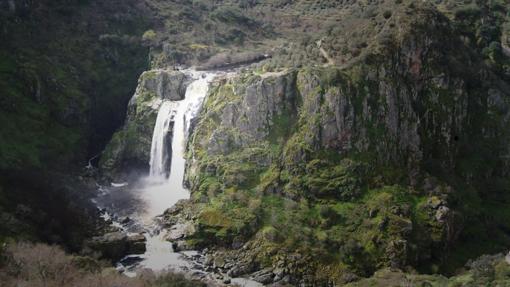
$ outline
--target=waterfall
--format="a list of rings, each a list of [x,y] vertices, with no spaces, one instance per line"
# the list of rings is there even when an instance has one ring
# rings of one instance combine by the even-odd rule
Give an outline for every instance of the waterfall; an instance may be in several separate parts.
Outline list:
[[[161,106],[158,113],[154,129],[151,146],[150,169],[150,176],[158,179],[162,178],[166,178],[167,173],[166,169],[168,157],[167,140],[167,136],[171,120],[172,107],[172,103],[168,101],[164,101]]]
[[[172,158],[171,162],[169,182],[172,186],[175,192],[180,193],[185,192],[183,185],[185,166],[185,159],[186,141],[191,122],[200,108],[203,100],[207,94],[209,83],[214,75],[210,74],[205,74],[204,77],[199,76],[199,78],[192,83],[190,85],[187,89],[185,99],[179,103],[179,107],[175,116],[175,120],[173,132],[172,147]]]
[[[228,76],[228,73],[202,73],[191,71],[184,71],[193,78],[193,82],[188,86],[183,101],[163,101],[158,112],[151,145],[150,175],[140,179],[140,182],[129,186],[125,183],[111,183],[113,189],[103,192],[103,209],[112,209],[112,217],[108,211],[103,216],[105,220],[113,220],[112,226],[119,228],[126,232],[139,233],[141,228],[146,239],[146,250],[144,254],[136,254],[128,255],[117,263],[117,269],[127,276],[133,277],[142,270],[149,269],[155,272],[159,272],[168,269],[179,272],[185,272],[189,274],[206,274],[212,281],[214,273],[204,271],[196,267],[201,265],[196,251],[174,252],[171,241],[167,241],[167,230],[161,228],[160,222],[154,218],[175,204],[179,200],[189,198],[189,191],[184,188],[183,183],[185,168],[185,160],[186,144],[192,120],[197,114],[207,93],[210,82],[218,75]],[[241,278],[232,278],[232,283],[242,286],[263,286],[255,282]],[[129,216],[130,220],[126,223],[117,219],[120,211],[123,217]],[[130,193],[136,195],[134,201],[125,195]],[[170,146],[170,126],[172,131],[172,141]]]
[[[161,106],[158,113],[152,139],[151,147],[150,168],[150,176],[155,179],[166,179],[170,172],[170,177],[169,181],[176,183],[183,178],[184,174],[185,160],[184,161],[185,142],[190,124],[190,122],[200,107],[203,100],[207,92],[209,83],[212,80],[213,74],[204,74],[203,78],[195,72],[191,75],[196,78],[188,87],[186,91],[185,98],[179,102],[164,101]],[[172,142],[171,149],[172,154],[170,171],[168,170],[169,150],[167,140],[171,122],[174,121]],[[177,108],[173,110],[174,104],[177,104]]]
[[[193,78],[193,81],[187,88],[184,99],[180,101],[164,101],[159,110],[155,126],[151,145],[150,174],[147,185],[143,189],[142,196],[146,204],[146,215],[148,219],[161,213],[181,199],[189,198],[189,192],[185,189],[183,185],[185,166],[185,146],[191,121],[196,115],[202,104],[208,90],[209,84],[216,75],[211,73],[201,73],[192,71],[186,73]],[[170,149],[169,136],[170,129],[172,132],[172,140]],[[168,163],[170,160],[170,169]]]

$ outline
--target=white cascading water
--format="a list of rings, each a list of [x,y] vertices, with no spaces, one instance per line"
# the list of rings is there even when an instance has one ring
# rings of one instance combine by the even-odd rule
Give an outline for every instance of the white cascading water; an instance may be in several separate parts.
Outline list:
[[[152,220],[153,217],[163,213],[167,209],[175,204],[178,200],[189,198],[189,191],[183,187],[183,183],[185,167],[185,147],[187,135],[191,120],[195,117],[207,93],[209,84],[216,74],[200,74],[197,72],[189,72],[194,80],[187,88],[184,99],[178,102],[167,101],[163,102],[158,113],[157,121],[154,130],[150,161],[151,165],[150,176],[147,181],[147,184],[142,192],[142,197],[146,203],[145,216],[146,220]],[[173,120],[171,159],[168,154],[170,150],[167,143],[169,128]],[[166,170],[168,160],[171,160],[170,171]],[[168,172],[170,174],[167,179]]]
[[[183,258],[183,254],[190,257],[197,252],[191,251],[179,253],[174,252],[171,242],[165,241],[166,231],[160,228],[154,219],[180,200],[189,198],[189,191],[184,188],[183,184],[186,160],[185,162],[186,141],[192,119],[196,116],[208,91],[209,84],[217,74],[211,73],[201,73],[193,71],[186,71],[194,80],[188,87],[184,99],[180,101],[164,101],[159,108],[151,145],[150,176],[144,180],[141,186],[131,188],[131,191],[139,196],[144,205],[143,210],[137,209],[128,215],[133,219],[136,225],[140,224],[145,231],[146,245],[146,252],[142,254],[129,255],[119,262],[119,267],[126,276],[135,276],[138,270],[149,269],[156,272],[171,269],[178,271],[193,270],[191,262]],[[232,283],[242,286],[263,286],[256,282],[241,278],[232,278]],[[168,134],[173,121],[171,151],[168,147]],[[111,183],[113,187],[125,187],[128,183],[116,184]],[[122,224],[114,221],[113,225],[125,230]],[[105,220],[109,219],[111,215],[105,213]],[[171,160],[170,170],[168,170],[168,160]]]
[[[214,78],[215,74],[205,74],[202,76],[199,75],[199,79],[195,81],[188,87],[185,99],[179,104],[179,108],[175,117],[174,132],[172,142],[172,158],[170,172],[169,183],[175,186],[175,192],[179,193],[189,193],[183,186],[183,182],[186,162],[185,158],[186,142],[192,119],[196,116],[208,91],[210,81]]]
[[[189,191],[183,185],[185,166],[185,145],[191,121],[197,114],[207,93],[209,84],[216,74],[207,73],[189,72],[194,81],[188,86],[184,99],[178,102],[164,101],[159,110],[151,144],[150,175],[140,192],[142,200],[145,204],[145,209],[140,219],[144,225],[148,227],[149,231],[146,235],[146,252],[142,255],[132,255],[142,259],[138,267],[159,271],[169,268],[189,268],[189,262],[181,258],[182,254],[174,253],[171,243],[165,240],[165,230],[159,232],[153,220],[155,216],[162,214],[165,210],[172,206],[179,200],[189,198]],[[169,151],[167,139],[173,121],[171,158],[168,153]],[[171,160],[170,170],[167,170],[167,160]],[[128,275],[134,275],[134,273],[124,272]]]
[[[168,158],[166,145],[167,137],[168,132],[171,121],[171,116],[173,103],[169,101],[164,101],[161,105],[157,117],[156,123],[154,129],[151,146],[150,171],[150,177],[155,178],[162,179],[166,178],[166,165]]]

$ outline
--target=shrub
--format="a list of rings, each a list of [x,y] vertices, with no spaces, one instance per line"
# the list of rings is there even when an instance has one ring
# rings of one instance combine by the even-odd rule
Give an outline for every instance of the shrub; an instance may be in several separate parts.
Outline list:
[[[153,42],[156,38],[157,35],[155,31],[153,30],[148,30],[143,34],[142,38],[143,42],[148,43],[149,43]]]
[[[239,10],[235,8],[223,6],[213,11],[210,15],[210,18],[224,23],[251,26],[255,24],[253,20],[247,17]]]
[[[151,286],[156,287],[197,287],[206,286],[206,284],[199,282],[186,279],[184,275],[180,274],[167,273],[160,276],[154,280],[151,284]]]
[[[2,257],[0,269],[0,286],[5,287],[23,286],[38,287],[110,287],[114,286],[133,287],[147,287],[152,286],[156,287],[191,286],[206,286],[202,283],[188,280],[181,274],[166,273],[156,276],[151,272],[132,278],[121,275],[113,268],[108,269],[100,268],[108,265],[90,258],[78,257],[67,254],[59,247],[42,244],[18,243],[7,247],[2,253]]]
[[[475,17],[479,16],[481,12],[481,10],[477,5],[473,4],[471,5],[463,6],[457,9],[454,13],[456,18],[460,20],[464,20]]]
[[[80,276],[79,270],[73,263],[70,257],[67,256],[64,251],[59,248],[41,244],[28,244],[22,243],[20,244],[12,245],[7,248],[5,252],[6,260],[4,268],[0,271],[2,280],[8,286],[17,286],[20,282],[25,282],[27,286],[62,286]]]

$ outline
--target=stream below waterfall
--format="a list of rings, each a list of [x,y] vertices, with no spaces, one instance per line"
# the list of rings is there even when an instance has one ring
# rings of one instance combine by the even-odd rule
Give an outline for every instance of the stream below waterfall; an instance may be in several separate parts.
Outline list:
[[[94,200],[103,213],[103,218],[111,223],[115,227],[128,234],[143,234],[146,239],[146,253],[129,255],[117,262],[117,269],[128,276],[136,276],[137,272],[147,269],[157,272],[168,270],[186,273],[196,278],[201,278],[210,282],[215,280],[214,274],[206,272],[200,262],[200,252],[194,251],[174,252],[171,242],[165,240],[166,230],[162,228],[157,217],[180,200],[189,198],[189,192],[183,185],[185,170],[185,149],[191,120],[197,115],[206,96],[211,81],[216,77],[226,72],[201,72],[186,70],[185,73],[192,78],[192,82],[188,85],[183,101],[163,101],[160,106],[155,124],[151,147],[150,174],[131,183],[113,183],[108,187],[99,187],[99,196]],[[242,278],[233,278],[232,283],[241,286],[263,286],[256,282]]]

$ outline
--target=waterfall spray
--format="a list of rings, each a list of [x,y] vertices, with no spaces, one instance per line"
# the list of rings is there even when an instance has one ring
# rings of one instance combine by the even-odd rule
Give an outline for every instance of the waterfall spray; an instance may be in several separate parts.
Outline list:
[[[191,121],[197,114],[207,93],[209,84],[216,74],[208,73],[188,72],[194,80],[187,88],[184,99],[180,101],[164,101],[159,110],[154,130],[151,147],[150,170],[150,175],[148,179],[148,183],[145,187],[142,195],[146,203],[146,215],[150,218],[159,214],[179,200],[189,198],[189,191],[185,189],[183,185],[185,166],[185,147]]]

